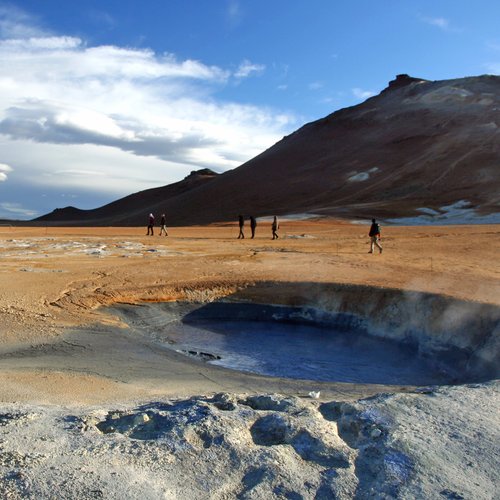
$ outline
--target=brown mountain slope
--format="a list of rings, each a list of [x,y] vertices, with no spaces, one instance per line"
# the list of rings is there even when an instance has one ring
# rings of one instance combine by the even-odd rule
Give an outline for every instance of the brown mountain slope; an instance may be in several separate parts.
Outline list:
[[[100,209],[72,214],[64,221],[82,224],[143,224],[148,211],[169,212],[169,224],[190,224],[232,220],[240,213],[259,216],[275,214],[312,213],[345,217],[399,217],[417,215],[422,208],[442,212],[441,207],[462,201],[481,215],[500,211],[500,76],[483,76],[433,82],[399,75],[383,92],[359,105],[340,110],[320,120],[307,124],[258,156],[238,168],[182,192],[165,192],[162,200],[144,195],[141,205],[128,206],[124,197],[120,212],[114,210],[116,202]],[[42,219],[54,221],[58,220],[55,212]]]

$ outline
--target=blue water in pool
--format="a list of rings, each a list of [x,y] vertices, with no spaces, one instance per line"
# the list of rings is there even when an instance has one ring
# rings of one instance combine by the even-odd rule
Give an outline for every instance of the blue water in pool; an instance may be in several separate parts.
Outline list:
[[[447,377],[433,362],[418,355],[414,348],[392,341],[353,332],[338,331],[328,328],[282,323],[278,322],[199,320],[188,324],[173,322],[158,336],[172,348],[180,352],[195,351],[221,357],[207,362],[231,369],[278,377],[327,381],[405,385],[423,385],[446,382]]]
[[[174,303],[157,303],[138,306],[121,305],[112,309],[120,314],[136,334],[143,335],[147,340],[184,354],[189,352],[198,353],[196,357],[212,364],[235,370],[279,377],[310,380],[399,385],[425,385],[455,383],[457,374],[456,361],[420,356],[415,347],[398,342],[368,335],[359,319],[345,314],[335,318],[324,318],[312,309],[242,303],[212,303],[208,304]]]

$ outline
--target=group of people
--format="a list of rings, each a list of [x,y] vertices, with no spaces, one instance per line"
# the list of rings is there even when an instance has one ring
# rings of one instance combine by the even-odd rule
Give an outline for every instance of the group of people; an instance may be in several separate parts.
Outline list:
[[[383,249],[380,243],[380,226],[376,221],[376,219],[372,219],[372,223],[369,230],[370,244],[370,249],[368,253],[373,253],[376,246],[379,250],[379,253],[382,253]],[[238,215],[239,231],[238,239],[245,239],[244,230],[245,219],[243,215]],[[279,226],[277,216],[274,216],[271,226],[273,240],[280,238],[277,233]],[[151,212],[149,215],[149,220],[147,230],[147,235],[154,236],[154,231],[155,217]],[[166,218],[165,214],[161,214],[160,231],[159,235],[165,234],[165,236],[169,236],[166,227]],[[251,233],[251,238],[254,239],[257,225],[256,219],[253,215],[249,217]]]
[[[149,219],[147,229],[147,235],[155,236],[154,235],[154,230],[155,218],[154,216],[151,212],[149,215]],[[163,232],[168,237],[168,233],[166,227],[166,218],[165,214],[161,214],[160,227],[160,231],[159,236],[162,236]]]
[[[238,239],[245,239],[244,231],[244,227],[245,219],[243,215],[239,215],[238,218],[239,228],[239,232]],[[273,221],[271,226],[272,232],[272,240],[280,238],[277,233],[279,226],[277,216],[274,216]],[[251,239],[255,238],[255,233],[257,225],[256,219],[253,215],[249,217],[250,223],[251,235]]]

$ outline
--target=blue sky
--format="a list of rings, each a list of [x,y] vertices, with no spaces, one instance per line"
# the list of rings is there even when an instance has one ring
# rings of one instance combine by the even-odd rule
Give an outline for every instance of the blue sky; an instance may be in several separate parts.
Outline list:
[[[359,102],[381,91],[399,73],[435,80],[483,74],[500,74],[500,2],[496,0],[337,0],[148,0],[136,1],[92,0],[27,0],[12,2],[0,1],[0,218],[28,219],[69,205],[92,209],[131,193],[181,180],[193,169],[208,167],[220,172],[239,166],[302,125]]]

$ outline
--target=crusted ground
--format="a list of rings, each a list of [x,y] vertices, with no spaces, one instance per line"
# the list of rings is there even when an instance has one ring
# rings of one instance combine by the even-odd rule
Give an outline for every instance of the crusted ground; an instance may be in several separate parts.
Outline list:
[[[500,412],[498,383],[450,388],[429,388],[402,395],[385,394],[355,402],[317,402],[273,394],[237,395],[222,393],[209,397],[157,401],[140,404],[77,408],[16,405],[2,405],[0,413],[0,491],[4,498],[187,498],[300,498],[307,499],[354,498],[496,498],[500,469],[498,416]]]

